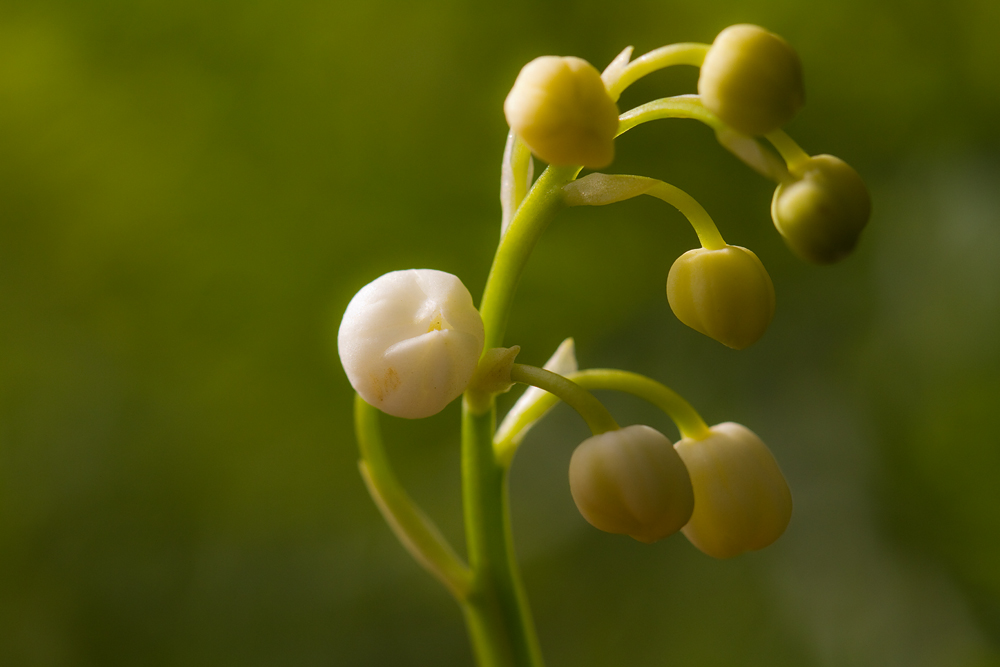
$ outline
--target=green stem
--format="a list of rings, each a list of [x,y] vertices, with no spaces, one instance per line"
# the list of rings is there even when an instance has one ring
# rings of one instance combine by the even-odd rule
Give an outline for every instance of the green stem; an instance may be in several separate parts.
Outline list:
[[[801,175],[801,170],[805,163],[810,160],[810,155],[802,149],[798,145],[787,133],[779,129],[765,135],[768,140],[775,148],[786,162],[789,171],[796,175]]]
[[[469,562],[473,573],[473,587],[462,606],[479,667],[542,667],[542,657],[516,560],[510,526],[506,468],[493,455],[493,435],[495,431],[495,399],[484,406],[473,405],[467,396],[463,398],[462,451],[463,499]],[[501,347],[516,288],[531,252],[549,222],[564,204],[562,188],[579,174],[581,167],[550,167],[535,182],[502,236],[489,274],[480,307],[485,329],[485,350]]]
[[[618,136],[639,125],[654,120],[672,118],[685,118],[698,120],[718,132],[732,131],[725,123],[702,105],[699,95],[682,95],[653,101],[634,108],[620,115],[619,122]],[[800,176],[803,168],[810,157],[787,133],[779,129],[764,136],[774,146],[786,164],[788,172],[795,176]],[[780,181],[790,178],[786,172],[780,175],[764,174]]]
[[[711,45],[696,43],[679,43],[658,48],[636,59],[624,68],[616,82],[610,87],[608,91],[613,100],[617,100],[625,89],[639,79],[655,71],[674,65],[691,65],[700,67]]]
[[[520,206],[500,242],[487,281],[480,307],[485,329],[485,349],[501,347],[515,292],[522,272],[537,241],[557,211],[563,206],[562,187],[574,179],[582,167],[554,167],[550,166],[537,180]]]
[[[418,508],[403,488],[391,467],[384,450],[378,421],[379,411],[355,395],[355,428],[361,454],[360,471],[368,489],[379,509],[397,537],[418,563],[441,581],[459,601],[467,596],[472,580],[472,574],[459,558],[431,520]]]
[[[511,370],[511,380],[540,388],[554,395],[578,412],[586,422],[593,435],[619,429],[618,425],[603,404],[590,393],[577,384],[560,375],[541,368],[515,363]]]
[[[682,437],[701,441],[710,434],[708,426],[694,408],[681,396],[663,384],[640,374],[616,369],[587,369],[567,376],[574,382],[587,390],[616,390],[634,395],[650,403],[665,412],[677,426]]]
[[[720,119],[702,105],[700,98],[696,95],[682,95],[673,97],[658,99],[634,108],[624,113],[619,116],[619,127],[617,136],[639,125],[653,120],[669,118],[685,118],[698,120],[717,131],[728,127]]]
[[[678,394],[661,383],[636,373],[612,369],[588,369],[566,375],[566,379],[587,390],[615,390],[632,394],[649,402],[664,411],[677,426],[682,437],[700,440],[710,435],[709,428],[694,408]],[[518,434],[546,413],[560,399],[551,393],[540,394],[535,402],[525,408],[517,420],[507,431],[504,439],[496,442],[494,448],[497,460],[508,466],[519,445]]]
[[[462,441],[463,495],[468,556],[473,573],[471,589],[463,601],[463,607],[478,667],[541,667],[543,662],[526,597],[517,567],[511,532],[507,486],[507,468],[498,464],[493,454],[492,440],[495,427],[495,407],[484,414],[474,414],[467,402],[463,400]]]
[[[619,202],[644,194],[652,196],[673,206],[687,219],[694,229],[703,247],[714,250],[726,247],[726,243],[706,210],[692,197],[678,188],[659,180],[643,176],[594,173],[564,186],[565,200],[568,206],[590,205],[601,206]]]
[[[657,198],[673,206],[686,217],[694,229],[702,246],[709,250],[718,250],[726,247],[726,243],[718,229],[708,213],[695,199],[685,192],[674,186],[664,182],[659,181],[645,193]]]

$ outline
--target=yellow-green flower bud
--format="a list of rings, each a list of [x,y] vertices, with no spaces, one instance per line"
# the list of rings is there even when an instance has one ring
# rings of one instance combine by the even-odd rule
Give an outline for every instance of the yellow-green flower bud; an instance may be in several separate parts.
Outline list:
[[[699,76],[698,89],[703,105],[736,130],[749,135],[762,135],[779,128],[794,117],[804,103],[805,97],[801,62],[795,50],[781,37],[754,25],[741,24],[728,27],[719,33],[705,57]]]
[[[388,272],[362,288],[349,303],[338,331],[338,351],[345,371],[353,387],[366,402],[393,416],[416,419],[436,414],[465,390],[476,369],[484,344],[484,324],[468,290],[457,276],[428,268]]]
[[[782,535],[790,520],[792,509],[791,494],[786,481],[771,452],[756,434],[740,424],[728,422],[711,427],[711,435],[701,440],[683,439],[674,445],[688,469],[694,489],[695,507],[690,520],[683,528],[684,535],[704,553],[717,558],[730,558],[745,552],[761,549],[771,544]]]
[[[738,246],[727,246],[716,250],[701,248],[688,251],[676,260],[669,271],[666,288],[669,305],[679,320],[688,326],[734,349],[744,349],[761,337],[772,319],[775,308],[775,298],[773,284],[764,266],[752,251]]]
[[[523,67],[504,103],[504,111],[508,124],[538,157],[553,165],[580,165],[590,168],[602,168],[610,164],[614,156],[614,140],[618,127],[618,108],[607,92],[599,72],[584,60],[574,57],[543,56],[535,59]]]
[[[667,437],[648,426],[633,425],[618,430],[606,432],[587,439],[572,454],[569,473],[571,494],[581,514],[598,529],[615,534],[626,534],[642,542],[651,543],[673,534],[688,522],[695,504],[691,481],[684,464]]]
[[[838,158],[828,155],[819,155],[811,158],[791,173],[797,180],[780,184],[775,191],[772,201],[771,212],[775,226],[793,251],[805,260],[821,264],[833,263],[845,257],[852,251],[869,219],[871,210],[871,201],[867,187],[855,170]]]

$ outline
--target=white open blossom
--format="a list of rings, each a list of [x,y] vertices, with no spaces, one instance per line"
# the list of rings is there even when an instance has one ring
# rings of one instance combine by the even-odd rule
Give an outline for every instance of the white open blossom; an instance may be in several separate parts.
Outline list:
[[[457,276],[432,269],[413,269],[391,272],[378,278],[361,289],[347,307],[338,333],[338,348],[342,364],[352,385],[365,401],[391,415],[408,418],[421,418],[436,414],[465,390],[475,370],[484,345],[484,325],[468,291]]]

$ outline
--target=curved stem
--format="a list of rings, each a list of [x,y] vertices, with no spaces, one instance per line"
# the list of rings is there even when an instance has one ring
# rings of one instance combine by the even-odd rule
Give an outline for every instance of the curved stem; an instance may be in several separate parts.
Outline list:
[[[802,149],[798,145],[787,133],[779,129],[764,136],[775,148],[786,162],[789,170],[794,174],[798,174],[806,162],[810,159],[810,155]]]
[[[403,488],[391,467],[383,447],[378,421],[380,412],[356,394],[355,401],[355,428],[361,454],[359,466],[363,478],[376,504],[397,537],[418,563],[440,580],[460,602],[467,596],[472,580],[471,572],[462,562],[434,524],[416,505]]]
[[[590,390],[616,390],[634,395],[650,403],[665,412],[677,426],[682,437],[700,440],[710,435],[708,426],[694,408],[681,396],[663,384],[640,374],[616,369],[587,369],[568,376],[580,386]]]
[[[726,243],[711,217],[707,212],[695,199],[679,188],[658,180],[646,193],[676,207],[688,220],[694,229],[702,246],[709,250],[718,250],[726,247]]]
[[[566,375],[567,379],[588,390],[615,390],[632,394],[649,402],[665,412],[677,426],[682,437],[700,440],[711,434],[708,427],[696,410],[683,398],[665,385],[640,374],[614,369],[588,369]],[[518,434],[546,413],[559,399],[551,393],[541,395],[519,415],[518,420],[505,432],[505,438],[494,443],[494,448],[497,459],[509,465],[520,443]]]
[[[778,183],[786,182],[792,178],[789,173],[801,169],[810,156],[801,149],[787,134],[779,129],[765,136],[779,152],[781,158],[764,149],[756,139],[736,132],[703,106],[698,95],[682,95],[657,100],[640,106],[620,115],[618,136],[642,123],[665,118],[686,118],[698,120],[714,129],[719,143],[760,174]]]
[[[541,667],[543,662],[526,597],[517,567],[511,532],[507,485],[507,468],[498,464],[493,454],[492,439],[495,428],[495,407],[482,414],[475,414],[463,399],[462,438],[463,499],[468,555],[473,574],[472,586],[462,603],[478,667]]]
[[[485,327],[485,349],[502,346],[504,334],[517,285],[532,250],[549,222],[563,204],[562,186],[571,181],[578,175],[582,167],[555,167],[549,166],[537,180],[520,206],[501,240],[494,258],[480,305],[480,311]]]
[[[594,173],[564,186],[566,205],[573,206],[587,205],[600,206],[619,202],[644,194],[652,196],[673,206],[687,219],[694,229],[703,247],[713,250],[726,247],[726,243],[706,210],[692,197],[680,189],[659,180],[641,176]]]
[[[511,380],[537,387],[556,396],[577,411],[586,422],[591,431],[595,435],[609,431],[618,430],[618,425],[605,407],[588,391],[562,376],[541,368],[515,363],[511,371]]]
[[[681,95],[668,98],[658,99],[634,108],[624,113],[619,116],[619,127],[617,136],[639,125],[653,120],[669,118],[685,118],[698,120],[717,131],[729,128],[724,122],[703,106],[698,95]]]
[[[613,100],[617,100],[626,88],[641,78],[655,71],[674,65],[691,65],[700,67],[711,45],[698,43],[679,43],[658,48],[634,60],[623,69],[617,80],[609,87],[608,91]]]

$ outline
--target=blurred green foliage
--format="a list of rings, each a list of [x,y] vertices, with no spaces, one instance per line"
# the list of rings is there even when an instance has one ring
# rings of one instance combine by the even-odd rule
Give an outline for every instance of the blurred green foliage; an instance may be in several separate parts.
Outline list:
[[[794,490],[797,511],[786,537],[763,552],[719,563],[698,553],[679,536],[651,547],[590,529],[572,506],[566,476],[569,454],[587,432],[573,413],[559,409],[530,435],[512,470],[514,527],[544,649],[551,665],[1000,665],[1000,441],[994,429],[1000,378],[1000,4],[990,0],[937,3],[890,0],[627,2],[202,2],[7,0],[0,6],[0,663],[6,666],[223,665],[463,665],[472,662],[458,608],[393,540],[358,479],[350,416],[351,390],[337,362],[333,334],[351,294],[384,271],[420,266],[450,271],[480,294],[499,231],[498,176],[505,131],[501,102],[521,65],[539,54],[579,55],[602,67],[628,43],[641,52],[675,41],[709,41],[727,24],[752,21],[784,35],[803,56],[808,104],[788,130],[812,153],[834,152],[857,168],[871,186],[876,213],[856,255],[832,269],[805,265],[791,256],[769,223],[770,186],[722,150],[705,128],[687,120],[652,124],[623,136],[612,171],[660,177],[690,192],[711,212],[729,242],[753,248],[772,274],[779,308],[768,335],[748,351],[734,352],[683,327],[670,314],[663,291],[669,265],[696,240],[676,212],[653,200],[563,213],[539,247],[522,283],[508,336],[529,363],[542,363],[563,337],[574,335],[583,366],[617,366],[650,374],[686,394],[710,422],[745,422],[771,445]],[[387,439],[403,480],[454,541],[461,544],[455,407],[421,423],[385,419]],[[695,89],[694,69],[659,73],[627,91],[622,106]],[[620,423],[647,422],[675,436],[662,417],[629,400],[607,397]]]

